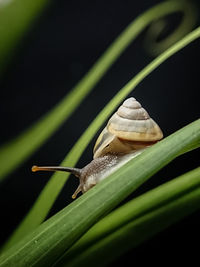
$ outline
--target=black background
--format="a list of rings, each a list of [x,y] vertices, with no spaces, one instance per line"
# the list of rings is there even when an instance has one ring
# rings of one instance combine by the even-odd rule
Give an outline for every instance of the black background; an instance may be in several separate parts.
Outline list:
[[[62,99],[71,88],[76,84],[108,46],[134,18],[153,5],[161,1],[74,1],[54,0],[32,27],[26,35],[18,48],[18,52],[0,82],[1,111],[1,127],[0,136],[2,144],[14,137],[29,126]],[[85,100],[72,116],[38,151],[3,182],[0,187],[1,219],[1,245],[27,212],[50,177],[50,173],[36,174],[30,173],[31,166],[35,164],[58,165],[72,146],[105,104],[136,74],[154,58],[143,48],[145,31],[126,51]],[[188,46],[168,60],[142,82],[137,87],[131,95],[137,99],[161,127],[166,137],[170,134],[198,118],[200,110],[199,103],[199,39]],[[198,259],[198,251],[194,241],[199,239],[200,235],[199,227],[200,219],[199,212],[195,213],[124,256],[118,262],[131,266],[137,262],[141,264],[145,262],[159,264],[157,256],[161,256],[163,261],[172,261],[175,255],[177,260],[193,260]],[[197,150],[180,157],[163,169],[135,192],[132,196],[136,196],[156,186],[198,166],[199,162],[199,154]],[[71,196],[78,182],[71,176],[52,209],[49,217],[72,201]],[[77,166],[82,167],[92,159],[92,151],[96,136],[84,153]],[[173,27],[179,20],[179,16],[168,17]],[[127,262],[132,257],[132,263]]]

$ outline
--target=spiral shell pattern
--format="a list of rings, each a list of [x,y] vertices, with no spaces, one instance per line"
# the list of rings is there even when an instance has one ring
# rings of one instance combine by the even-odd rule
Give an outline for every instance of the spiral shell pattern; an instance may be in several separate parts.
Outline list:
[[[131,97],[124,101],[117,111],[110,119],[107,126],[108,131],[116,136],[121,139],[132,141],[157,141],[163,138],[163,134],[161,130],[154,120],[150,118],[149,114],[147,112],[135,98]]]

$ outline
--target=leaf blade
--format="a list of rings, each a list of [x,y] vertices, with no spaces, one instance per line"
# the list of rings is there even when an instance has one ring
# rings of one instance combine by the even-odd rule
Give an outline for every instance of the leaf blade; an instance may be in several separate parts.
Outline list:
[[[45,8],[49,4],[50,0],[37,0],[33,1],[19,0],[15,0],[11,1],[0,1],[0,38],[1,36],[0,45],[0,76],[2,75],[13,55],[16,51],[19,43],[31,25],[39,16]]]
[[[199,143],[200,139],[200,119],[199,119],[149,148],[136,158],[132,160],[109,177],[91,189],[85,194],[61,211],[38,227],[34,232],[26,237],[1,256],[0,261],[1,266],[12,266],[13,263],[22,267],[29,265],[44,266],[53,264],[81,235],[93,225],[96,220],[116,206],[119,202],[127,196],[156,172],[172,160],[192,144]],[[129,178],[134,174],[134,179]]]
[[[85,266],[93,263],[97,264],[101,261],[101,265],[106,264],[113,259],[129,249],[134,247],[156,233],[199,208],[200,196],[200,167],[171,180],[170,181],[130,201],[112,212],[98,222],[84,235],[72,247],[57,263],[58,266],[80,266],[80,263]],[[152,234],[148,220],[153,220],[156,225],[156,229],[152,230]],[[189,201],[194,204],[194,206],[184,210],[185,203]],[[160,224],[161,220],[160,216],[161,214],[165,214],[165,224]],[[166,215],[165,213],[174,211],[175,212],[174,216]],[[138,233],[138,227],[142,228],[143,232]],[[144,232],[145,224],[148,229]],[[122,246],[122,245],[125,241],[126,246]],[[183,209],[182,213],[180,213],[180,209]],[[137,228],[137,232],[133,231]],[[127,241],[131,239],[131,243]],[[102,261],[102,255],[104,256]]]
[[[128,224],[112,234],[106,238],[102,240],[86,251],[86,254],[81,258],[77,258],[74,262],[70,262],[70,265],[66,264],[56,266],[80,266],[80,262],[87,265],[95,263],[95,266],[105,266],[113,260],[116,259],[131,248],[136,247],[156,234],[173,224],[199,209],[200,199],[199,197],[200,193],[200,189],[198,188],[184,196],[183,196],[176,200],[176,203],[168,203],[167,207],[162,207],[155,211],[145,215],[131,223]],[[109,250],[110,246],[113,248]],[[96,258],[93,257],[95,253]],[[178,212],[178,216],[174,216],[177,214]],[[119,246],[121,249],[120,251]]]

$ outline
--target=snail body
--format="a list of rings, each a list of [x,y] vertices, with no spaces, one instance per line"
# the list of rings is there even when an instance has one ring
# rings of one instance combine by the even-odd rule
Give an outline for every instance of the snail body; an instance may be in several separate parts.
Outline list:
[[[72,173],[80,179],[80,183],[72,197],[75,198],[77,194],[81,191],[84,193],[88,191],[92,187],[107,177],[127,162],[141,153],[147,148],[163,138],[163,133],[159,127],[146,111],[135,98],[131,97],[124,101],[124,102],[109,120],[106,126],[100,134],[94,147],[94,159],[82,169],[63,167],[41,167],[33,166],[32,170],[35,171],[41,170],[54,171],[67,171]]]
[[[107,177],[112,173],[118,169],[131,159],[135,157],[143,151],[141,150],[139,151],[135,151],[134,153],[124,154],[118,155],[120,154],[113,154],[109,153],[101,157],[96,158],[94,159],[82,169],[80,175],[79,180],[80,178],[80,183],[77,189],[73,195],[74,198],[81,190],[83,193],[87,191],[95,185]]]

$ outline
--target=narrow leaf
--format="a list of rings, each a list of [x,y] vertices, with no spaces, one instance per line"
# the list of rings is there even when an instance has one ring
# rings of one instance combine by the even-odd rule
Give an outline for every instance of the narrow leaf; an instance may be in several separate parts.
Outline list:
[[[61,211],[38,227],[37,229],[10,249],[5,252],[0,259],[0,266],[50,266],[56,262],[65,251],[71,247],[73,243],[91,227],[95,222],[112,209],[156,172],[171,161],[183,151],[195,144],[199,143],[200,139],[200,119],[199,119],[166,138],[153,146],[149,148],[136,158],[130,161],[117,171],[91,189],[86,193]]]
[[[12,56],[16,51],[19,42],[20,42],[26,31],[28,31],[31,25],[41,13],[45,6],[51,1],[47,0],[33,0],[35,1],[27,0],[1,0],[0,3],[0,77],[5,68],[8,64]]]
[[[89,266],[101,264],[101,266],[118,257],[126,251],[136,246],[145,240],[196,210],[198,208],[200,208],[200,168],[193,170],[138,197],[117,209],[105,217],[96,224],[79,240],[75,244],[55,266]]]

